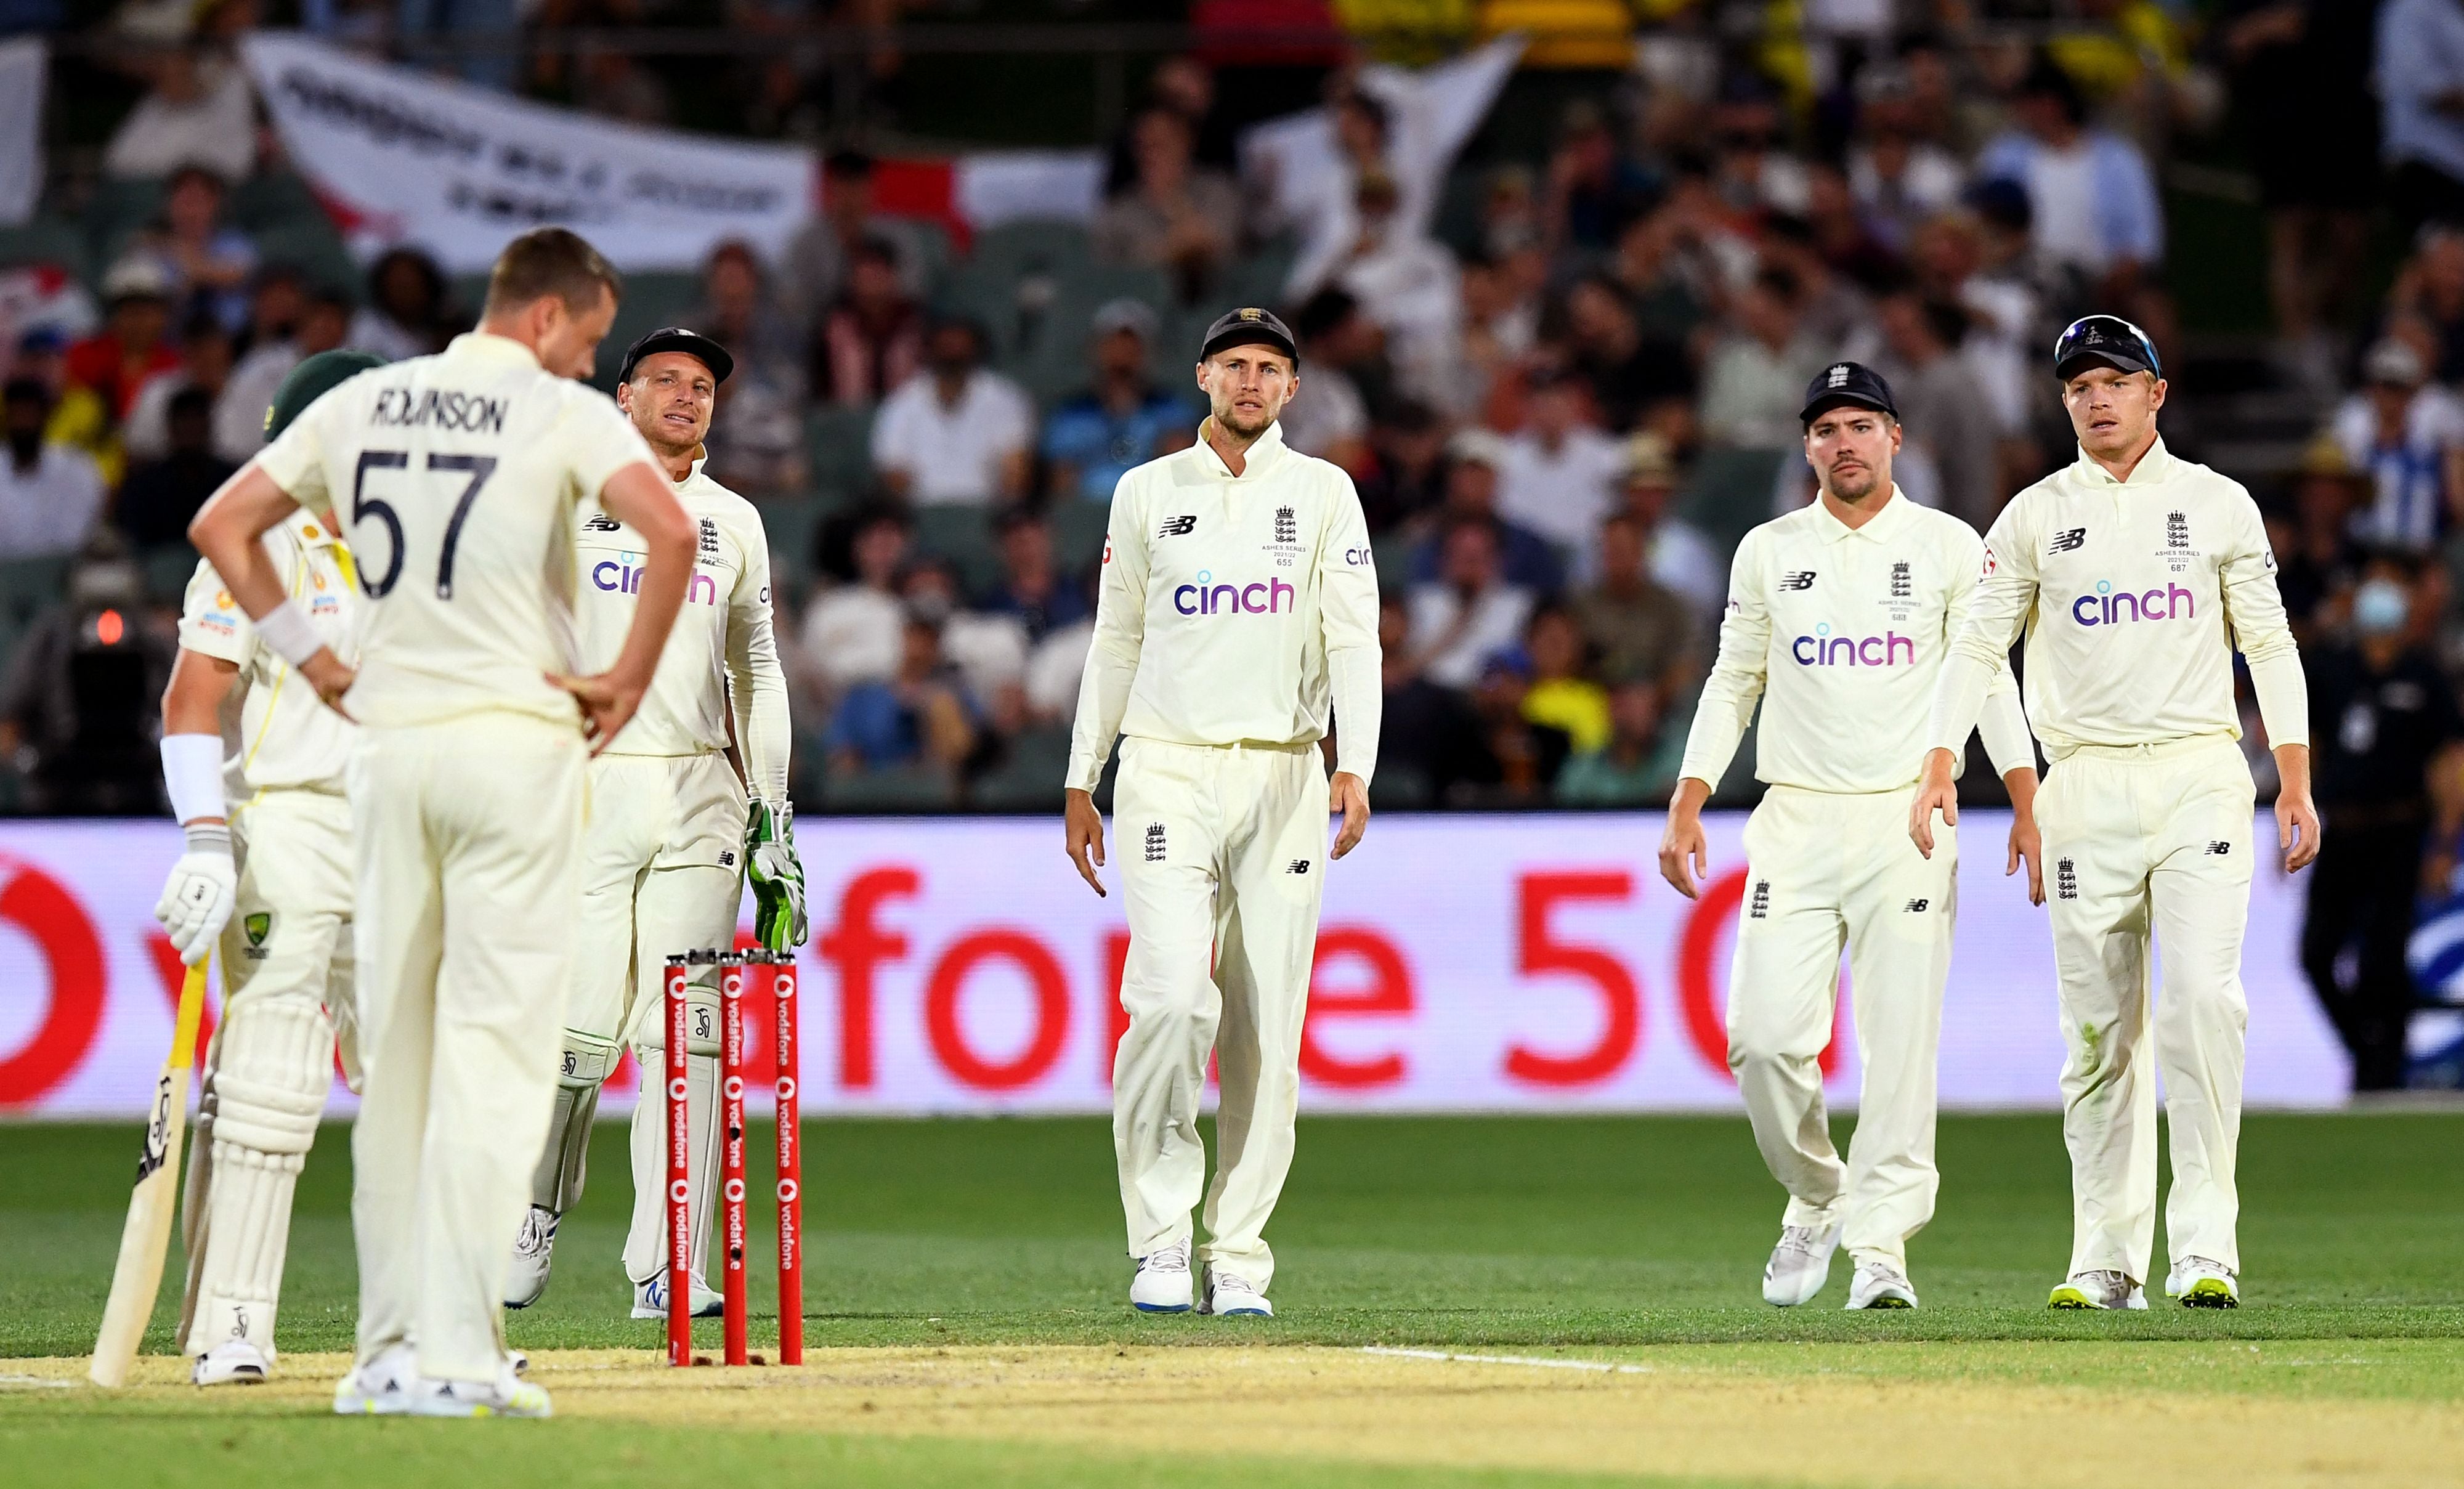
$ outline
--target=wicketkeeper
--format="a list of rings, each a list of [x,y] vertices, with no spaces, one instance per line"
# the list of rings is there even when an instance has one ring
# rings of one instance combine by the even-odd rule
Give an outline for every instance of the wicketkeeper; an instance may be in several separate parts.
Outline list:
[[[601,1088],[628,1041],[650,1090],[664,1062],[663,973],[668,954],[698,949],[732,949],[746,874],[757,891],[757,937],[781,952],[805,940],[803,874],[793,845],[788,790],[790,722],[783,674],[776,650],[767,538],[755,507],[704,473],[704,440],[733,357],[713,339],[673,326],[647,334],[626,352],[616,400],[652,450],[698,531],[697,559],[684,604],[639,713],[589,768],[580,924],[555,1114],[514,1255],[505,1302],[515,1308],[535,1303],[547,1286],[558,1220],[583,1194],[587,1146]],[[606,512],[586,509],[576,534],[577,615],[584,668],[604,667],[621,648],[632,619],[642,543]],[[689,1129],[700,1136],[692,1163],[694,1313],[716,1314],[722,1299],[702,1281],[719,1128],[715,1117],[719,1048],[718,970],[701,967],[690,990]],[[646,1094],[631,1120],[632,1219],[622,1260],[634,1288],[633,1317],[666,1316],[666,1104]]]
[[[177,659],[164,703],[162,755],[170,800],[187,839],[154,912],[186,963],[199,964],[220,941],[224,1006],[206,1059],[196,1130],[183,1201],[187,1285],[178,1335],[198,1386],[263,1383],[276,1355],[275,1331],[295,1185],[315,1139],[332,1081],[339,1027],[353,1084],[353,887],[349,807],[342,779],[356,730],[263,643],[212,565],[201,560],[186,591]],[[326,519],[301,511],[262,536],[264,550],[318,637],[347,664],[356,662],[362,610],[349,550]],[[266,417],[271,440],[324,391],[383,361],[365,354],[332,350],[304,360],[283,382]]]

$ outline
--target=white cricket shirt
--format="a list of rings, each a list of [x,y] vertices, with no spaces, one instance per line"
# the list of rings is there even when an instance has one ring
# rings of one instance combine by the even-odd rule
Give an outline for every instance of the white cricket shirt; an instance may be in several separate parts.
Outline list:
[[[210,563],[201,558],[186,591],[178,636],[182,648],[236,665],[238,687],[223,706],[226,798],[234,806],[268,789],[305,789],[340,794],[356,728],[323,702],[282,658],[261,644],[256,631]],[[347,665],[355,663],[366,606],[355,587],[350,556],[325,518],[302,511],[261,536],[261,541],[297,607],[306,615],[319,639]]]
[[[1381,713],[1376,577],[1362,510],[1352,480],[1339,467],[1287,448],[1274,425],[1247,450],[1243,472],[1235,476],[1207,442],[1209,420],[1193,446],[1125,472],[1112,500],[1094,635],[1081,689],[1067,785],[1093,790],[1117,734],[1194,746],[1315,742],[1339,724],[1337,770],[1372,778]]]
[[[529,349],[510,339],[473,332],[456,338],[443,353],[361,372],[318,400],[253,461],[293,499],[343,524],[369,605],[358,678],[344,705],[364,726],[407,728],[491,710],[578,723],[578,705],[545,676],[577,668],[573,622],[576,506],[597,497],[609,476],[628,464],[655,464],[636,429],[605,394],[545,371]]]
[[[2256,505],[2242,486],[2203,466],[2171,456],[2160,439],[2123,483],[2082,453],[2076,463],[2022,491],[2004,511],[1987,536],[1983,577],[1937,693],[1926,743],[1933,748],[1965,736],[1988,662],[2002,659],[2024,626],[2027,712],[2050,756],[2058,759],[2079,746],[2158,744],[2197,734],[2241,735],[2232,670],[2234,649],[2246,656],[2272,747],[2309,742],[2301,666],[2277,587],[2276,565]]]
[[[1922,774],[1927,708],[1952,641],[1964,626],[1984,547],[1974,531],[1958,518],[1917,505],[1895,486],[1889,501],[1862,526],[1851,530],[1817,500],[1751,530],[1738,546],[1714,668],[1704,685],[1680,774],[1717,786],[1762,699],[1755,775],[1766,783],[1834,793],[1876,793],[1908,788]],[[2007,659],[1993,677],[1984,733],[1988,754],[2000,774],[2035,762]]]
[[[675,493],[697,527],[697,558],[685,600],[640,710],[607,749],[610,754],[673,756],[721,752],[730,744],[730,712],[754,795],[777,803],[786,800],[789,736],[785,685],[774,637],[768,549],[763,525],[754,505],[706,475],[698,458]],[[593,502],[579,526],[575,542],[581,665],[586,672],[604,671],[619,657],[635,613],[644,552],[638,536]]]

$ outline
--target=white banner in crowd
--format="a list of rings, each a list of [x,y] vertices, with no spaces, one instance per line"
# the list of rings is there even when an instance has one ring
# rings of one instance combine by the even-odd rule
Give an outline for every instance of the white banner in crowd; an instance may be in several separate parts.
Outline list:
[[[1357,855],[1331,868],[1303,1061],[1305,1110],[1325,1112],[1738,1110],[1724,1054],[1723,1009],[1742,878],[1741,814],[1711,819],[1713,887],[1699,905],[1674,894],[1651,867],[1661,818],[1637,815],[1384,817]],[[806,1113],[1105,1112],[1125,931],[1117,897],[1097,900],[1063,859],[1057,821],[811,819],[803,824],[814,937],[803,955],[803,1092]],[[0,1114],[61,1117],[142,1117],[168,1040],[180,972],[149,911],[181,836],[169,824],[11,822],[0,826]],[[2061,1055],[2045,918],[2001,872],[2004,822],[1982,811],[1965,821],[1959,937],[1943,1026],[1941,1098],[1951,1108],[2053,1107]],[[2244,974],[2250,1002],[2248,1095],[2254,1106],[2328,1106],[2342,1101],[2349,1068],[2295,962],[2302,890],[2264,866],[2255,888]],[[1841,1037],[1826,1060],[1833,1101],[1853,1104],[1859,1082],[1853,1037]],[[628,1060],[609,1109],[628,1105],[635,1082]]]
[[[719,242],[740,238],[775,261],[813,208],[812,157],[800,147],[712,141],[517,100],[489,89],[384,64],[296,35],[257,33],[243,41],[244,57],[287,155],[341,220],[355,250],[366,254],[397,244],[425,248],[451,273],[483,273],[508,239],[536,226],[563,225],[594,240],[623,271],[694,270]]]

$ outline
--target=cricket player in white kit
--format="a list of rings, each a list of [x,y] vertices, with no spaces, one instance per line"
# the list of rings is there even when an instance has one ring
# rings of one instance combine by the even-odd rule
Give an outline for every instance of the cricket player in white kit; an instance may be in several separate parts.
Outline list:
[[[506,1303],[526,1307],[546,1289],[558,1219],[583,1193],[588,1139],[601,1087],[628,1041],[644,1072],[664,1068],[663,971],[670,953],[734,947],[743,882],[750,865],[760,909],[758,933],[765,946],[783,952],[804,939],[802,870],[794,855],[788,790],[790,726],[785,685],[774,639],[767,536],[756,508],[705,474],[703,442],[733,357],[715,340],[672,326],[639,338],[620,364],[617,401],[659,461],[698,531],[695,569],[648,696],[625,734],[590,763],[582,873],[582,909],[556,1108],[513,1259]],[[611,514],[592,510],[577,528],[580,649],[585,668],[613,663],[632,624],[643,544]],[[623,1256],[636,1317],[666,1317],[666,1105],[646,1093],[631,1120],[632,1222]],[[695,1035],[689,1084],[690,1130],[701,1136],[692,1166],[695,1312],[717,1312],[722,1299],[700,1281],[716,1148],[718,969],[702,968],[689,994]]]
[[[639,707],[691,574],[695,530],[638,433],[609,399],[579,383],[615,315],[617,277],[595,250],[568,230],[544,228],[514,240],[496,261],[480,327],[441,353],[365,372],[329,392],[220,490],[189,530],[272,649],[363,726],[349,764],[363,1099],[354,1132],[354,1223],[362,1292],[357,1363],[336,1390],[338,1412],[549,1415],[547,1393],[515,1375],[500,1327],[508,1257],[551,1113],[579,904],[578,872],[586,742],[608,743]],[[344,523],[369,608],[357,675],[322,645],[256,539],[301,508]],[[645,556],[632,633],[614,668],[595,677],[572,676],[573,529],[592,498],[640,535]]]
[[[1130,1021],[1113,1064],[1114,1136],[1136,1308],[1185,1312],[1193,1305],[1191,1209],[1199,1201],[1206,1161],[1197,1124],[1211,1049],[1221,1075],[1216,1178],[1205,1192],[1202,1312],[1266,1315],[1274,1262],[1263,1234],[1293,1157],[1299,1051],[1322,895],[1330,805],[1344,815],[1331,857],[1347,855],[1365,832],[1382,707],[1375,576],[1358,495],[1341,469],[1286,447],[1275,422],[1300,377],[1291,333],[1271,313],[1243,308],[1218,319],[1202,343],[1197,378],[1213,409],[1194,446],[1126,472],[1113,497],[1093,643],[1087,662],[1067,779],[1067,847],[1080,873],[1102,895],[1103,826],[1091,798],[1117,735],[1125,735],[1114,803],[1131,940],[1120,993]],[[1339,759],[1331,784],[1321,758],[1331,712]]]
[[[2081,449],[2077,462],[2022,492],[1994,522],[1968,623],[1939,678],[1910,830],[1921,848],[1934,847],[1933,816],[1957,820],[1950,770],[1994,668],[2024,627],[2028,712],[2053,763],[2035,809],[2053,886],[2051,918],[2067,1057],[2060,1079],[2076,1203],[2070,1275],[2050,1296],[2054,1308],[2144,1308],[2155,1223],[2155,1061],[2166,1081],[2174,1179],[2167,1212],[2170,1293],[2189,1306],[2234,1307],[2238,1298],[2236,1161],[2247,1010],[2239,971],[2254,860],[2254,782],[2238,747],[2233,652],[2244,655],[2282,784],[2275,810],[2284,868],[2297,871],[2317,856],[2321,824],[2311,799],[2305,685],[2258,510],[2241,485],[2167,451],[2155,426],[2167,390],[2153,344],[2130,322],[2098,315],[2073,324],[2057,344],[2056,372]],[[2151,941],[2163,947],[2163,989],[2150,1015]]]
[[[167,879],[156,914],[182,958],[194,966],[220,943],[223,1008],[204,1066],[196,1131],[183,1199],[186,1288],[179,1335],[198,1386],[263,1383],[270,1374],[293,1194],[332,1085],[338,1026],[347,1032],[354,1015],[350,822],[343,779],[355,730],[264,645],[211,564],[201,561],[187,586],[180,626],[180,649],[164,702],[163,757],[168,793],[188,843]],[[348,550],[324,519],[300,512],[261,537],[271,562],[320,642],[347,663],[356,659],[363,602],[356,592]],[[268,414],[267,432],[276,438],[322,391],[383,361],[361,352],[329,351],[305,360],[286,377]]]
[[[1824,1287],[1835,1250],[1844,1242],[1855,1265],[1848,1309],[1917,1307],[1904,1246],[1934,1214],[1937,1048],[1956,913],[1956,852],[1923,857],[1896,832],[1913,797],[1925,709],[1976,582],[1983,543],[1966,522],[1909,501],[1891,478],[1903,433],[1888,383],[1865,366],[1842,361],[1815,376],[1800,417],[1820,493],[1812,504],[1751,530],[1737,549],[1716,663],[1702,690],[1661,851],[1662,876],[1690,900],[1709,864],[1700,814],[1761,703],[1756,776],[1770,787],[1747,826],[1748,900],[1737,932],[1727,1002],[1728,1058],[1766,1164],[1791,1196],[1763,1281],[1765,1300],[1780,1307],[1807,1303]],[[2017,808],[2006,873],[2035,851],[2027,812],[2035,789],[2034,748],[2006,663],[1984,696],[1983,740]],[[1849,961],[1862,1074],[1857,1129],[1844,1165],[1830,1137],[1818,1057],[1831,1040],[1842,948]]]

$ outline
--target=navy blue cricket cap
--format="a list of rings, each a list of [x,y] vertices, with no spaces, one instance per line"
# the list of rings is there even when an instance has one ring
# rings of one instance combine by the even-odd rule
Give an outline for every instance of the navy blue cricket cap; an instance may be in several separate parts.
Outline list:
[[[618,383],[629,382],[636,365],[649,356],[664,352],[679,352],[701,360],[712,373],[715,383],[723,383],[732,373],[733,358],[716,340],[684,327],[665,327],[649,332],[627,348],[620,369]]]
[[[1845,405],[1872,408],[1897,419],[1898,412],[1888,383],[1871,368],[1852,361],[1832,363],[1815,377],[1808,387],[1805,404],[1800,413],[1800,422],[1808,426],[1827,409]]]
[[[2116,316],[2093,315],[2073,322],[2061,335],[2055,350],[2055,376],[2065,382],[2091,366],[2108,366],[2124,373],[2145,372],[2162,379],[2161,361],[2150,339],[2139,327]]]
[[[1297,343],[1288,326],[1270,311],[1254,307],[1244,307],[1227,313],[1210,325],[1202,342],[1199,361],[1203,361],[1226,348],[1250,344],[1261,344],[1275,348],[1298,364]]]

